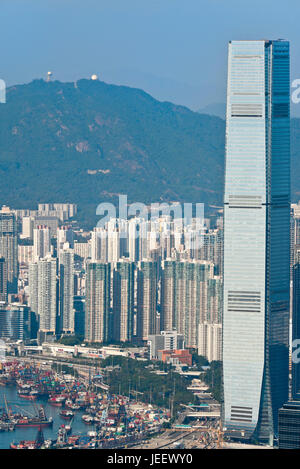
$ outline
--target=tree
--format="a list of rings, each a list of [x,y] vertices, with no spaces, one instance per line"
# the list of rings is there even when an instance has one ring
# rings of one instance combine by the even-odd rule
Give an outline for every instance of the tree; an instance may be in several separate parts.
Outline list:
[[[197,354],[197,352],[192,352],[192,364],[197,366],[197,367],[200,371],[204,365],[205,366],[209,365],[209,363],[206,357],[202,356]]]
[[[83,337],[77,336],[64,336],[59,340],[59,344],[60,343],[64,345],[67,345],[72,346],[81,344],[83,341]]]
[[[223,401],[223,397],[222,374],[222,362],[220,361],[214,361],[210,363],[210,367],[209,368],[205,373],[203,377],[205,383],[209,386],[214,398],[218,401],[221,402]]]

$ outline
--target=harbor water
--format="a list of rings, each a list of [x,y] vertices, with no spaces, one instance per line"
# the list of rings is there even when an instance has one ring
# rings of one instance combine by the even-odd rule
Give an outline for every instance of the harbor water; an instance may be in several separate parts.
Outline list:
[[[14,411],[23,413],[26,415],[35,415],[36,411],[34,405],[38,407],[42,404],[44,406],[47,418],[52,417],[53,419],[53,427],[42,428],[45,439],[56,439],[59,427],[63,424],[67,425],[71,422],[60,417],[59,413],[63,407],[56,407],[51,405],[47,402],[47,398],[43,399],[39,398],[34,401],[34,404],[30,401],[19,397],[17,393],[17,386],[0,386],[0,408],[5,408],[4,396],[5,396],[8,404]],[[0,432],[0,449],[9,449],[10,444],[13,442],[18,442],[22,440],[35,440],[39,427],[24,427],[22,428],[17,428],[13,431]],[[85,424],[81,418],[85,411],[76,411],[72,424],[72,433],[78,435],[86,435],[88,431],[94,430],[94,426]]]

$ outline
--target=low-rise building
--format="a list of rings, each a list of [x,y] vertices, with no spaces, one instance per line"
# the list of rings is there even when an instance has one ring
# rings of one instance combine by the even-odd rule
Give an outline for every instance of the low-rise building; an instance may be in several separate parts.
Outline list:
[[[182,349],[180,350],[162,350],[158,352],[158,356],[160,360],[166,363],[169,363],[173,365],[180,364],[178,363],[184,364],[188,366],[192,366],[192,357],[191,353],[187,350]]]
[[[172,331],[161,331],[161,334],[149,335],[149,338],[147,342],[149,349],[149,359],[157,359],[159,350],[175,350],[184,349],[184,338],[182,334],[178,334],[176,330]]]

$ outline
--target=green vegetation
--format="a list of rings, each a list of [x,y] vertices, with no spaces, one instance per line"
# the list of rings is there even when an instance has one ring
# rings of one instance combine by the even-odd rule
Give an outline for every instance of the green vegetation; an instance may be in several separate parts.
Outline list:
[[[121,86],[109,85],[100,81],[80,80],[76,83],[46,82],[42,80],[35,80],[28,84],[10,87],[7,91],[7,104],[0,107],[0,200],[14,208],[36,208],[38,202],[73,202],[79,205],[78,220],[83,227],[91,227],[98,219],[95,214],[97,205],[103,201],[117,202],[118,194],[128,194],[128,202],[139,201],[147,203],[162,201],[201,202],[220,206],[222,202],[224,171],[225,122],[221,118],[193,112],[187,108],[166,102],[159,102],[141,90]],[[291,119],[291,143],[292,193],[294,201],[299,198],[300,182],[300,119]]]
[[[191,351],[192,355],[192,364],[196,366],[199,371],[202,371],[202,367],[204,366],[208,366],[209,364],[208,360],[203,356],[197,354],[197,352],[193,351]]]
[[[128,202],[139,201],[147,203],[162,201],[204,202],[222,204],[224,141],[225,128],[222,119],[213,116],[201,115],[184,107],[165,102],[159,102],[141,90],[121,86],[109,85],[100,81],[80,80],[76,83],[46,82],[42,80],[36,80],[28,84],[15,86],[7,89],[7,104],[0,107],[0,199],[15,208],[36,208],[37,202],[73,202],[79,205],[78,217],[82,226],[92,226],[98,218],[95,214],[97,205],[103,201],[117,202],[118,193],[128,194]]]
[[[83,337],[73,336],[66,336],[68,335],[64,336],[59,340],[59,343],[67,346],[71,346],[78,345],[82,344],[84,339]]]
[[[88,342],[87,345],[89,347],[98,348],[100,349],[104,347],[105,346],[115,346],[121,349],[121,348],[125,349],[129,348],[133,348],[137,346],[132,342],[128,341],[129,342],[120,342],[111,340],[108,342]]]
[[[110,386],[110,393],[129,395],[136,398],[141,401],[172,409],[172,416],[175,418],[179,410],[183,410],[180,404],[187,404],[195,401],[193,394],[186,390],[188,383],[183,377],[178,374],[168,370],[167,374],[161,375],[154,374],[156,364],[150,361],[146,362],[123,357],[109,357],[101,362],[101,368],[115,367],[108,372],[105,380]]]
[[[217,401],[222,402],[223,402],[223,396],[222,373],[222,362],[220,361],[214,361],[210,363],[210,367],[205,373],[203,377],[205,383],[209,386],[213,396]]]

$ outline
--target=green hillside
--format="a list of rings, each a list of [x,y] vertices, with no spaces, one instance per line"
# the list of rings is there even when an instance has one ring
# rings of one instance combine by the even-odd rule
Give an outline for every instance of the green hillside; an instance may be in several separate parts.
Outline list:
[[[38,202],[73,202],[79,205],[79,219],[87,225],[94,224],[96,206],[103,201],[115,202],[118,194],[128,194],[129,202],[137,201],[146,203],[161,201],[202,202],[219,206],[222,201],[224,162],[224,143],[225,125],[223,119],[194,112],[184,107],[165,102],[159,102],[141,90],[121,86],[109,85],[99,81],[81,80],[76,83],[46,82],[42,80],[36,80],[28,84],[8,88],[6,105],[0,105],[0,203],[6,203],[15,208],[35,208]],[[294,119],[292,123],[292,156],[293,194],[294,198],[300,197],[299,159],[300,145],[300,120]]]

